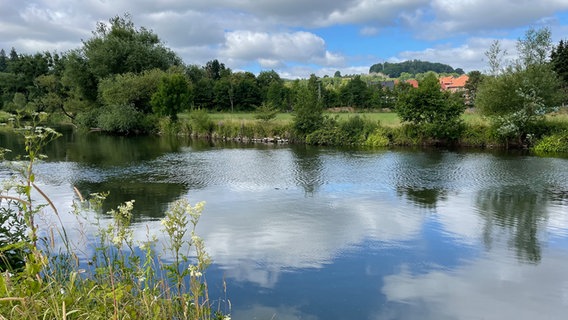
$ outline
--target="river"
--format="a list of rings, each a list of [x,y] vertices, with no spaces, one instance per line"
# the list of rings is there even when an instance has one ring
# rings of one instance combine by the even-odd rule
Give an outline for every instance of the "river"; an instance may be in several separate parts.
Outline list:
[[[49,158],[36,166],[38,183],[64,213],[75,199],[74,185],[85,195],[94,192],[111,191],[104,208],[109,209],[124,201],[135,199],[135,237],[143,241],[148,231],[159,231],[159,219],[170,203],[180,198],[189,198],[190,202],[206,201],[205,209],[198,230],[214,262],[206,273],[211,299],[230,299],[232,319],[564,319],[568,309],[568,159],[536,157],[517,152],[418,150],[353,150],[299,146],[226,144],[165,137],[122,137],[66,132],[64,136],[48,146],[46,152]],[[63,214],[62,219],[72,238],[89,255],[88,243],[71,214]],[[20,143],[14,136],[2,134],[0,145],[20,153]],[[42,223],[50,224],[55,220],[47,214]],[[4,166],[0,173],[5,178],[10,174]],[[227,292],[223,293],[223,279],[227,285]]]

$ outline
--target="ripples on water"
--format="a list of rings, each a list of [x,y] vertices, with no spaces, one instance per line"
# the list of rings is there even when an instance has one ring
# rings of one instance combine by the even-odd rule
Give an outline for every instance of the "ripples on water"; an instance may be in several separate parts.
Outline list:
[[[131,145],[105,138],[103,142],[93,139],[88,141],[94,151],[82,152],[75,143],[63,156],[38,165],[41,184],[67,207],[73,199],[72,185],[86,193],[111,191],[109,209],[126,200],[136,199],[138,213],[135,234],[143,238],[148,223],[151,230],[160,230],[157,222],[171,201],[187,196],[194,203],[205,199],[207,205],[198,231],[203,237],[215,263],[207,273],[212,295],[218,294],[219,284],[226,278],[233,307],[233,319],[268,316],[321,319],[412,318],[431,319],[556,317],[568,309],[568,276],[564,270],[568,260],[568,160],[476,152],[424,151],[348,151],[320,148],[267,146],[241,148],[186,144],[174,141],[153,140],[146,143],[143,139]],[[129,152],[113,154],[106,150],[117,146]]]

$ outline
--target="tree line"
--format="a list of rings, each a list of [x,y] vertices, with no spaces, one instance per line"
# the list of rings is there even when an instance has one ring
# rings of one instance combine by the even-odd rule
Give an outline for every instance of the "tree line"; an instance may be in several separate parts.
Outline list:
[[[568,45],[563,41],[553,47],[548,29],[531,30],[517,43],[521,58],[505,66],[502,60],[504,53],[497,41],[486,52],[490,69],[489,75],[472,70],[464,92],[453,93],[441,92],[436,71],[460,73],[460,69],[415,60],[395,65],[411,67],[420,86],[416,89],[403,80],[394,85],[385,85],[386,80],[393,80],[381,75],[356,75],[344,77],[337,71],[333,77],[318,77],[312,74],[309,79],[291,81],[282,78],[273,70],[260,72],[258,76],[249,72],[235,72],[216,59],[208,61],[204,66],[185,65],[179,56],[164,45],[156,34],[144,27],[136,28],[129,15],[112,17],[108,23],[98,23],[92,37],[82,42],[82,47],[63,53],[40,52],[33,54],[20,54],[13,48],[8,54],[0,49],[0,101],[2,110],[13,113],[45,112],[56,115],[63,115],[79,126],[117,133],[148,132],[155,130],[160,119],[167,117],[175,121],[180,112],[195,110],[235,112],[295,112],[294,128],[301,138],[317,130],[322,123],[326,123],[322,113],[325,109],[338,107],[354,109],[388,109],[396,111],[403,123],[422,135],[438,139],[458,139],[463,124],[458,118],[466,107],[474,107],[490,118],[498,137],[523,145],[535,135],[541,135],[544,129],[539,124],[545,114],[563,104],[568,81]],[[427,66],[431,71],[416,74]],[[388,62],[379,67],[391,67]],[[331,127],[337,125],[327,121]]]
[[[381,73],[392,78],[407,77],[413,77],[417,74],[432,71],[438,73],[455,73],[459,75],[464,74],[464,71],[460,68],[455,69],[447,64],[445,64],[418,60],[410,60],[398,63],[385,62],[372,65],[369,70],[370,73]]]
[[[253,111],[260,107],[286,112],[293,110],[303,86],[314,92],[324,108],[340,107],[367,108],[392,108],[397,93],[382,89],[380,81],[364,80],[359,76],[347,78],[319,78],[313,75],[307,80],[292,81],[283,79],[273,70],[260,72],[258,76],[250,72],[235,72],[216,59],[209,61],[204,66],[185,65],[179,56],[164,45],[156,34],[144,27],[136,28],[129,15],[112,17],[108,23],[98,23],[92,37],[82,43],[81,47],[62,53],[39,52],[34,54],[19,54],[14,47],[7,55],[4,49],[0,50],[0,101],[2,110],[9,112],[42,112],[63,114],[77,124],[86,127],[96,127],[107,131],[123,133],[150,130],[157,117],[168,116],[175,120],[177,113],[197,109],[212,111]]]

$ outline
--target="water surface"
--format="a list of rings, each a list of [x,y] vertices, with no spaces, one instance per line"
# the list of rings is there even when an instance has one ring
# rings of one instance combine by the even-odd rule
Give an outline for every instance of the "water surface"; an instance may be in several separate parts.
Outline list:
[[[211,297],[225,298],[221,282],[226,281],[234,319],[563,319],[568,309],[568,159],[542,158],[516,153],[443,151],[439,150],[387,150],[363,151],[291,146],[218,144],[159,137],[127,138],[69,133],[48,148],[49,161],[37,165],[40,183],[65,212],[74,198],[73,185],[83,193],[111,191],[106,205],[108,210],[123,201],[135,199],[136,216],[135,231],[137,238],[143,240],[148,230],[159,230],[159,219],[170,202],[180,198],[189,198],[191,202],[206,201],[206,208],[198,229],[214,262],[207,274]],[[66,226],[88,253],[88,240],[82,239],[71,215],[64,216]],[[18,152],[18,142],[11,136],[0,136],[0,144]],[[7,176],[7,168],[0,174]]]

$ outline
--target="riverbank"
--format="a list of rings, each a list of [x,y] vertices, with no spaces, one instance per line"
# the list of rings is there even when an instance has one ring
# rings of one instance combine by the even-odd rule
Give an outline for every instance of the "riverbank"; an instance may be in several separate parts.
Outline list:
[[[460,128],[452,128],[456,133],[455,138],[443,140],[432,138],[431,133],[411,125],[401,123],[394,112],[362,112],[324,113],[324,122],[321,128],[304,136],[297,135],[293,129],[293,115],[289,113],[280,113],[271,120],[257,120],[254,113],[212,113],[196,112],[181,114],[178,122],[174,123],[165,118],[161,120],[158,127],[159,134],[169,134],[247,143],[294,143],[314,145],[373,147],[406,146],[429,146],[474,148],[533,149],[541,153],[554,152],[568,152],[568,112],[552,114],[537,123],[531,128],[532,134],[519,142],[508,142],[501,138],[498,132],[486,118],[474,113],[464,113]]]

